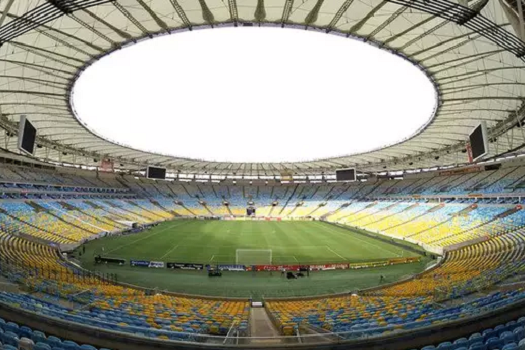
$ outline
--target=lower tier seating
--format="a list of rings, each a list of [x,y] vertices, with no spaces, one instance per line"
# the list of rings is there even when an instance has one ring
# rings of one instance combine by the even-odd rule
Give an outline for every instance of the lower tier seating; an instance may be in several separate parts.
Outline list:
[[[512,232],[460,250],[449,253],[441,265],[407,281],[353,295],[294,301],[270,301],[266,305],[284,334],[295,334],[295,330],[302,324],[334,331],[355,331],[358,336],[363,329],[372,334],[424,326],[456,319],[479,311],[482,306],[484,311],[525,298],[525,291],[520,290],[492,294],[458,306],[444,308],[435,302],[457,298],[469,293],[482,290],[508,277],[525,271],[525,263],[524,258],[525,236],[520,233]]]
[[[7,350],[14,350],[31,348],[35,350],[57,350],[61,349],[66,350],[98,350],[94,346],[87,344],[78,344],[73,341],[59,338],[51,335],[47,335],[40,331],[32,329],[26,326],[4,320],[5,319],[0,318],[0,349]],[[100,350],[109,350],[104,348],[100,348]]]

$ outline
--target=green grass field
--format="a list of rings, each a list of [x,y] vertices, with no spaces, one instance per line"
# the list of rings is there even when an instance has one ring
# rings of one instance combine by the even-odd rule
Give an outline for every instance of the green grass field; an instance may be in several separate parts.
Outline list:
[[[178,292],[196,294],[245,297],[254,296],[279,296],[310,295],[340,292],[376,286],[380,274],[386,275],[389,282],[421,271],[429,261],[425,258],[419,263],[406,264],[359,270],[327,271],[316,272],[306,279],[287,281],[277,273],[261,272],[257,273],[235,272],[226,273],[220,278],[208,278],[204,271],[181,271],[132,267],[128,265],[130,259],[172,262],[187,262],[209,264],[236,264],[236,249],[272,249],[272,264],[304,264],[377,261],[400,257],[419,256],[416,252],[346,229],[320,222],[278,222],[177,220],[163,223],[143,233],[125,236],[105,238],[86,243],[86,253],[79,258],[84,266],[89,269],[117,273],[120,281]],[[96,254],[127,259],[128,263],[124,266],[107,265],[95,266],[92,259]]]

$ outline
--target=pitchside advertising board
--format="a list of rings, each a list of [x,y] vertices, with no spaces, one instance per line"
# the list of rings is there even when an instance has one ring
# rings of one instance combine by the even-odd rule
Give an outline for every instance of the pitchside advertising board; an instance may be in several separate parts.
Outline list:
[[[419,256],[410,258],[398,258],[375,262],[353,263],[313,264],[315,265],[251,265],[229,264],[220,264],[216,267],[221,271],[298,271],[309,268],[312,271],[321,271],[341,269],[357,269],[406,263],[416,262],[420,260]],[[211,265],[198,264],[192,263],[183,263],[169,262],[167,263],[155,261],[135,260],[130,260],[130,265],[134,267],[163,268],[185,270],[203,270],[204,268],[208,269],[212,267]]]
[[[163,268],[165,267],[165,263],[163,262],[154,261],[136,260],[130,260],[130,265],[133,267],[139,267],[158,268]]]
[[[184,263],[180,263],[168,262],[167,264],[167,268],[170,269],[174,269],[193,270],[203,270],[204,266],[203,264]]]
[[[218,269],[222,271],[248,271],[247,267],[245,265],[241,265],[233,264],[229,265],[221,264],[222,265],[218,265]]]

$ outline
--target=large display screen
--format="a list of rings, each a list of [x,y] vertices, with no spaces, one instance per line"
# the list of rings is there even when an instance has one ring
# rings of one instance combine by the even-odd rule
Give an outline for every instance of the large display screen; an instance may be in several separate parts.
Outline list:
[[[18,139],[18,148],[22,151],[28,154],[33,155],[35,147],[36,135],[36,128],[31,124],[27,118],[23,115],[20,120]]]
[[[474,161],[482,157],[488,153],[488,144],[486,124],[485,122],[481,122],[472,132],[469,136],[469,140],[471,148],[473,161]]]
[[[152,179],[163,179],[163,181],[166,177],[166,169],[157,167],[148,166],[146,174],[146,177]]]
[[[351,168],[353,169],[346,169],[336,170],[336,180],[339,181],[356,181],[356,173],[355,169]]]

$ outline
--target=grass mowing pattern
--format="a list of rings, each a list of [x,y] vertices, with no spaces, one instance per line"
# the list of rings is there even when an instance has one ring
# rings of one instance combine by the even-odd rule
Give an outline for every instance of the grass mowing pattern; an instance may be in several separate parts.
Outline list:
[[[192,294],[247,297],[252,296],[299,296],[332,293],[374,286],[378,284],[380,274],[387,275],[387,282],[391,282],[404,276],[421,271],[429,260],[424,259],[419,263],[360,270],[326,271],[312,273],[310,278],[288,281],[280,277],[279,273],[252,273],[234,272],[226,273],[220,278],[208,278],[205,272],[139,268],[126,266],[93,266],[93,255],[100,254],[109,257],[117,257],[126,259],[147,260],[170,262],[188,262],[210,264],[235,264],[235,249],[272,249],[273,264],[309,264],[337,262],[360,262],[384,260],[390,258],[416,256],[414,252],[338,227],[319,222],[276,222],[177,220],[163,223],[148,231],[135,235],[106,238],[90,242],[86,246],[86,253],[80,259],[86,268],[107,272],[116,272],[120,280],[139,285]]]

